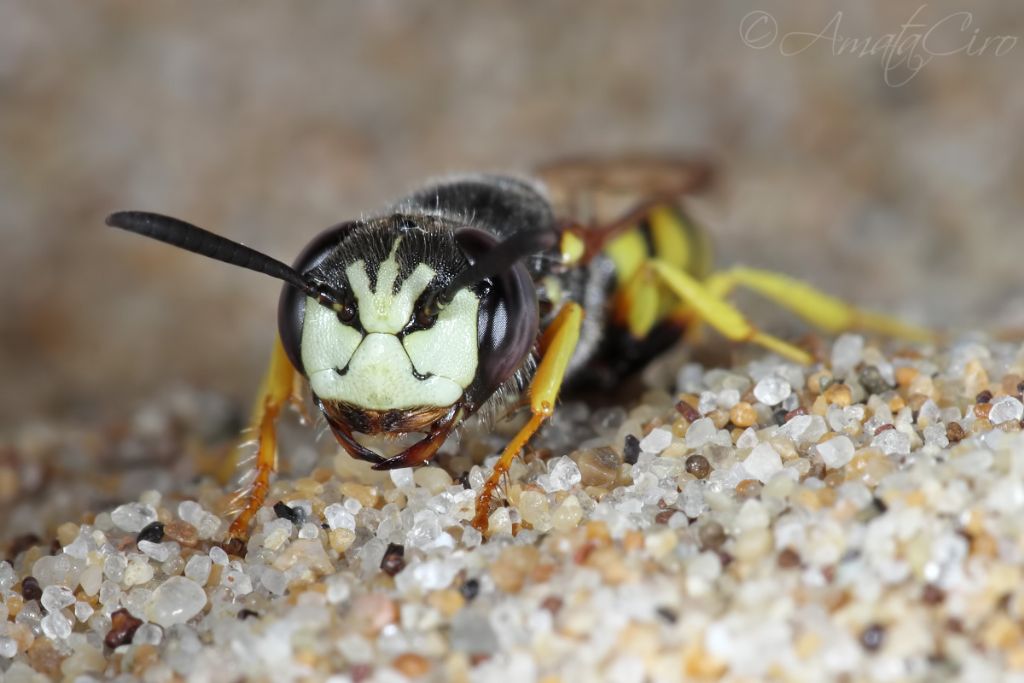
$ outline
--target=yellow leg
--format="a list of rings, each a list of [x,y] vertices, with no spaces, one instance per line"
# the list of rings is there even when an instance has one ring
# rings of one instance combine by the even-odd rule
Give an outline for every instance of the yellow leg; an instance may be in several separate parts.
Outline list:
[[[649,262],[650,266],[673,292],[684,302],[691,306],[699,319],[709,324],[730,340],[758,344],[783,356],[804,364],[810,364],[813,359],[808,353],[771,335],[761,332],[755,327],[737,310],[727,302],[707,289],[702,283],[683,271],[665,262],[656,259]]]
[[[529,388],[531,418],[506,446],[477,499],[473,526],[483,533],[487,530],[492,500],[497,489],[515,457],[551,414],[568,365],[578,342],[583,315],[583,310],[577,303],[571,302],[565,305],[542,336],[540,342],[541,361]]]
[[[738,286],[745,286],[799,316],[810,324],[826,332],[834,334],[853,329],[860,329],[911,340],[925,342],[935,339],[930,331],[907,324],[890,317],[857,309],[830,295],[823,293],[806,283],[784,275],[768,271],[742,267],[737,267],[726,271],[712,274],[707,281],[707,287],[716,297],[725,298]]]
[[[293,399],[296,373],[282,346],[280,339],[276,338],[268,370],[263,380],[253,415],[253,426],[257,433],[258,447],[255,463],[255,477],[244,493],[245,505],[230,527],[229,536],[233,539],[247,540],[252,519],[264,503],[269,487],[271,474],[275,471],[277,462],[276,435],[276,419],[284,405]]]

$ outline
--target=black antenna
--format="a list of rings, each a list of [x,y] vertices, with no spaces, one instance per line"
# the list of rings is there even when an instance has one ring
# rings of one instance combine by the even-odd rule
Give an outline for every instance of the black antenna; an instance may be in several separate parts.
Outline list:
[[[510,268],[521,259],[527,256],[553,248],[557,244],[558,234],[554,231],[525,230],[516,233],[501,242],[474,262],[469,268],[457,275],[436,297],[436,303],[443,306],[450,302],[456,293],[461,289],[498,274]]]
[[[145,236],[210,258],[265,274],[285,282],[319,300],[334,302],[334,298],[322,285],[304,277],[288,265],[253,249],[178,219],[158,214],[138,211],[123,211],[111,214],[106,220],[107,225]]]

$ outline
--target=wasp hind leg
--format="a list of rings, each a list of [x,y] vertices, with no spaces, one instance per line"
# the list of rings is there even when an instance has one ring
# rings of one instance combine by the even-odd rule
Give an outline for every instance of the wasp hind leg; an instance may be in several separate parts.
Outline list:
[[[555,402],[563,381],[565,373],[577,345],[584,313],[578,304],[571,302],[564,306],[540,339],[541,360],[529,388],[531,418],[505,447],[494,469],[477,498],[473,526],[482,533],[487,531],[492,502],[496,491],[514,459],[553,411]]]
[[[742,286],[768,299],[825,332],[835,334],[854,329],[878,333],[893,337],[922,342],[934,341],[935,336],[931,331],[905,323],[895,318],[858,309],[833,296],[823,293],[804,282],[775,272],[744,267],[737,267],[709,275],[705,285],[715,297],[725,299],[737,287]]]
[[[270,484],[270,478],[277,466],[277,442],[276,419],[285,405],[296,400],[295,382],[296,374],[279,338],[275,341],[268,370],[262,382],[252,419],[253,429],[256,433],[257,450],[250,482],[246,483],[239,494],[238,501],[244,503],[229,529],[229,538],[233,540],[248,541],[250,522],[265,502]]]
[[[759,330],[753,325],[733,306],[710,290],[701,282],[682,270],[662,260],[654,259],[645,263],[679,299],[691,309],[695,318],[706,323],[717,330],[728,339],[739,342],[747,342],[759,345],[802,364],[810,364],[813,360],[810,354],[801,349],[778,338]]]

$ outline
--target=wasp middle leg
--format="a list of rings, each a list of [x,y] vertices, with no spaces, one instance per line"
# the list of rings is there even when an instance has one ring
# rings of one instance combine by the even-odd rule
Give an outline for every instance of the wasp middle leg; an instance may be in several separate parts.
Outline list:
[[[785,357],[802,364],[809,364],[814,360],[807,352],[772,335],[759,330],[729,303],[711,291],[701,282],[684,271],[662,260],[652,259],[646,263],[644,267],[649,267],[681,301],[693,309],[694,317],[708,324],[732,341],[753,343],[773,351]]]
[[[880,333],[888,336],[923,342],[934,341],[935,335],[929,330],[908,324],[888,316],[856,308],[837,298],[819,291],[807,283],[776,272],[745,267],[735,267],[731,269],[710,274],[706,282],[707,289],[716,296],[724,299],[737,287],[742,286],[772,301],[782,308],[792,312],[810,324],[826,332],[835,334],[854,329]]]

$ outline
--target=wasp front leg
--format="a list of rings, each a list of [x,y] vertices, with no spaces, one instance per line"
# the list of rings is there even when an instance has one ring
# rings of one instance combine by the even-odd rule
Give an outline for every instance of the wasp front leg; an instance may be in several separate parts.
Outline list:
[[[251,483],[247,483],[239,495],[239,500],[244,500],[244,505],[231,525],[229,531],[230,539],[248,540],[250,522],[265,502],[270,484],[270,478],[277,466],[277,443],[276,420],[285,404],[296,400],[295,381],[297,375],[282,345],[281,340],[276,338],[268,370],[263,380],[253,415],[253,429],[256,433],[257,449]]]
[[[568,366],[578,343],[584,311],[577,303],[569,302],[562,309],[542,336],[539,343],[541,359],[534,377],[529,387],[531,418],[507,445],[503,451],[492,473],[477,498],[473,526],[481,532],[487,531],[492,501],[503,477],[507,474],[512,462],[543,423],[551,415]]]

